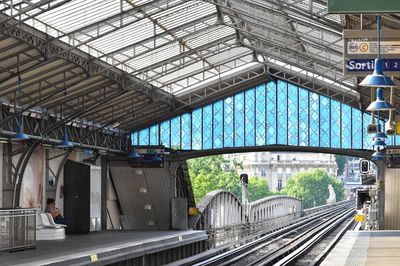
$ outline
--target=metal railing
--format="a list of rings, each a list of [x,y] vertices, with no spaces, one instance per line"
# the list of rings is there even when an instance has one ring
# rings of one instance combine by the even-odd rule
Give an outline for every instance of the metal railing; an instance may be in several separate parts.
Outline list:
[[[35,248],[36,244],[36,209],[19,208],[13,209],[0,209],[0,251],[11,251],[15,250],[24,249]]]
[[[219,228],[215,228],[207,230],[207,233],[209,237],[208,244],[210,248],[227,247],[234,245],[231,243],[243,244],[255,238],[259,235],[272,232],[288,226],[294,223],[308,218],[308,217],[316,215],[320,212],[348,204],[353,201],[349,201],[343,201],[328,205],[325,205],[316,207],[291,214],[271,219],[267,219],[250,223],[233,225]]]

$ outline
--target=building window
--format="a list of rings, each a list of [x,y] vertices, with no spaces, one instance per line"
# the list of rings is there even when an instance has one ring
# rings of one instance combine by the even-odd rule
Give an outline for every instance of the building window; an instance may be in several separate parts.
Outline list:
[[[278,191],[282,190],[283,183],[281,179],[279,179],[278,182]]]
[[[265,168],[261,168],[261,176],[264,177],[266,176]]]

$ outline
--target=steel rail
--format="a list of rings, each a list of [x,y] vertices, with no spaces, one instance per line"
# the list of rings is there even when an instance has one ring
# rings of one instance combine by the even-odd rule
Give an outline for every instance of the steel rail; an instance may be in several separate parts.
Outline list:
[[[328,220],[323,222],[316,228],[308,230],[304,233],[295,241],[287,244],[282,248],[275,252],[269,256],[261,258],[249,264],[249,266],[258,265],[271,265],[273,262],[275,266],[290,265],[316,244],[322,240],[326,236],[341,224],[351,215],[354,213],[354,207],[349,210],[345,210],[334,216]]]
[[[267,242],[271,243],[283,237],[282,235],[288,235],[296,231],[304,226],[311,226],[315,229],[313,225],[321,219],[323,219],[336,213],[353,205],[353,203],[348,201],[341,204],[330,209],[326,209],[319,212],[315,212],[303,219],[271,233],[263,236],[251,242],[223,253],[201,261],[193,265],[199,266],[202,265],[228,265],[235,261],[236,261],[254,252],[259,249],[258,246],[263,245]]]

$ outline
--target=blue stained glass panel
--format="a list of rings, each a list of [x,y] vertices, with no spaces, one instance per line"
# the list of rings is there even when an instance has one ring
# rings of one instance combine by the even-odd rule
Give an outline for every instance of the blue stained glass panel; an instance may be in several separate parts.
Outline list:
[[[331,148],[340,148],[341,142],[341,134],[340,136],[341,122],[340,118],[341,110],[341,106],[340,102],[333,100],[331,100]]]
[[[157,124],[150,127],[150,145],[159,145],[159,135],[158,133],[159,125]]]
[[[183,114],[181,117],[181,121],[182,125],[181,132],[182,145],[182,149],[186,150],[190,150],[191,148],[191,115],[189,114]]]
[[[214,131],[214,137],[213,139],[214,143],[213,148],[222,148],[223,146],[223,101],[219,101],[213,104],[214,112],[214,114],[213,119],[214,119],[213,123]]]
[[[163,145],[167,147],[187,149],[209,149],[214,148],[280,144],[328,147],[350,149],[371,149],[371,140],[367,132],[367,126],[370,122],[370,115],[352,107],[283,81],[278,81],[277,83],[271,82],[259,86],[204,107],[163,122],[131,134],[131,145]],[[387,145],[394,144],[395,139],[400,145],[400,135],[386,140]],[[382,128],[384,123],[380,121]]]
[[[140,130],[139,133],[139,145],[149,145],[149,128],[147,128]]]
[[[308,146],[309,140],[309,130],[308,123],[309,115],[308,111],[309,105],[308,101],[309,99],[309,91],[301,88],[299,88],[299,146]]]
[[[234,145],[234,112],[233,97],[229,97],[224,100],[224,131],[223,146],[226,147],[233,147]]]
[[[309,120],[310,130],[309,129],[310,136],[310,146],[318,147],[320,145],[319,142],[319,132],[320,128],[319,121],[319,95],[315,93],[311,92],[309,94],[309,102],[310,106],[309,109],[310,113],[309,117],[310,121]]]
[[[244,97],[244,93],[239,93],[234,96],[235,101],[234,104],[235,104],[234,109],[235,123],[234,121],[235,129],[235,139],[234,146],[237,147],[243,147],[244,145],[244,131],[245,133],[244,124]]]
[[[138,145],[138,134],[139,133],[135,132],[131,134],[131,145],[133,146]]]
[[[324,96],[320,96],[320,146],[323,147],[329,147],[330,145],[330,102],[329,98]]]
[[[212,133],[213,127],[212,123],[213,121],[212,106],[211,104],[204,107],[203,108],[203,149],[212,149],[213,139],[213,131]]]
[[[277,122],[278,128],[278,139],[277,144],[287,145],[288,115],[288,107],[287,100],[288,102],[287,96],[288,98],[287,89],[287,83],[283,81],[279,80],[278,82],[277,89],[277,100],[278,124]]]
[[[276,93],[277,87],[275,82],[272,81],[267,84],[267,100],[266,104],[267,112],[267,124],[266,141],[267,145],[269,145],[276,144],[277,136],[277,129],[276,131],[277,124],[277,120],[276,99]]]
[[[171,121],[171,148],[174,149],[179,149],[181,148],[180,141],[181,141],[180,134],[181,127],[180,122],[180,118],[179,116],[174,118]]]
[[[255,89],[250,89],[245,92],[245,135],[246,133],[245,142],[245,146],[255,146]]]
[[[292,84],[288,84],[288,144],[297,146],[298,144],[298,87]]]
[[[363,113],[363,128],[362,132],[363,136],[363,149],[371,149],[371,139],[369,134],[368,133],[367,128],[371,121],[371,115],[367,113]]]
[[[361,111],[354,108],[352,108],[352,143],[351,148],[354,149],[361,149],[362,147],[362,113]]]
[[[342,105],[342,129],[341,127],[342,133],[342,148],[351,148],[351,141],[352,137],[351,130],[351,120],[352,122],[351,113],[351,107],[347,105],[343,104]]]
[[[256,130],[256,144],[257,146],[261,146],[265,145],[266,141],[265,135],[266,125],[265,117],[266,109],[266,95],[265,86],[264,84],[256,87],[256,126],[255,124]]]
[[[160,125],[160,137],[161,145],[163,145],[166,147],[171,147],[170,144],[170,120],[169,120],[162,122]]]
[[[202,148],[202,109],[200,108],[195,110],[192,113],[192,149],[197,150],[203,149]]]

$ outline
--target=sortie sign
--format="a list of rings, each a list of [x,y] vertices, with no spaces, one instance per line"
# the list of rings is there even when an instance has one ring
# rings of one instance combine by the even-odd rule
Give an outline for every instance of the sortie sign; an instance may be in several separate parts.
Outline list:
[[[359,76],[364,76],[370,74],[374,68],[374,60],[377,56],[378,52],[378,44],[375,30],[343,30],[344,49],[343,53],[344,57],[344,74]],[[400,31],[387,30],[382,31],[381,52],[381,56],[384,61],[384,70],[387,75],[400,76]]]

